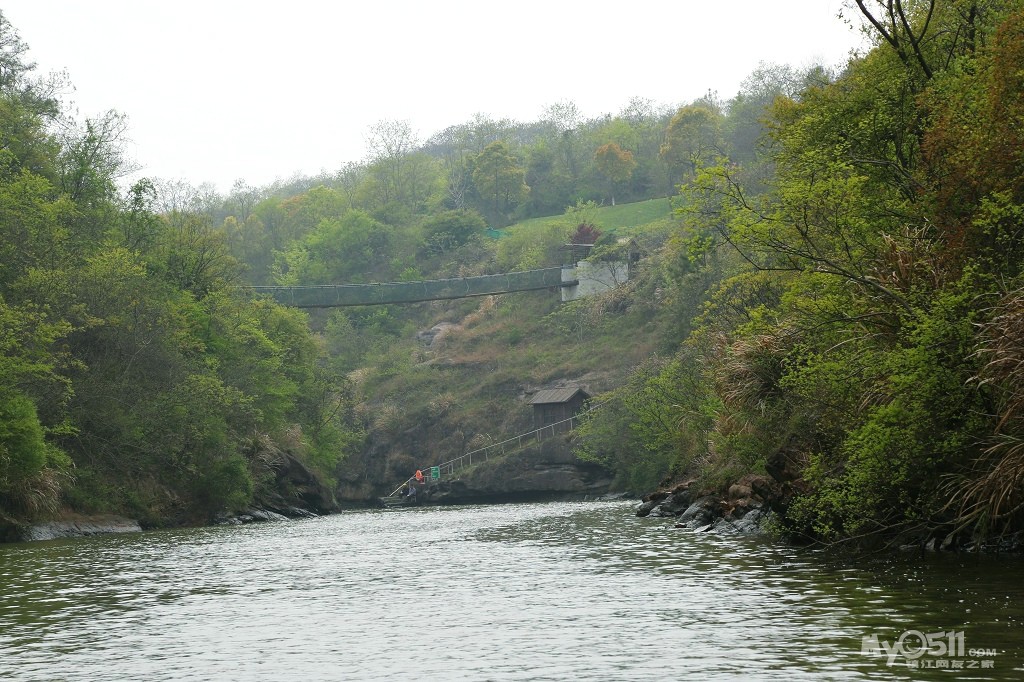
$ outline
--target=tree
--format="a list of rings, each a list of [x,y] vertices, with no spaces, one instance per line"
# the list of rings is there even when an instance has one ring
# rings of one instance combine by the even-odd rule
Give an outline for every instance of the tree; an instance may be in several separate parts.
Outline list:
[[[611,204],[615,206],[615,188],[629,181],[632,174],[637,165],[632,153],[627,150],[623,150],[618,144],[611,142],[598,148],[594,155],[594,161],[599,173],[604,176],[608,184],[608,189],[611,196]]]
[[[278,266],[278,284],[333,284],[372,280],[387,274],[385,269],[393,254],[395,228],[376,220],[364,211],[352,210],[341,216],[322,219],[312,232],[294,243],[280,255]]]
[[[683,181],[691,180],[696,176],[698,169],[724,154],[723,142],[721,134],[722,115],[719,110],[706,103],[697,103],[680,108],[671,120],[665,133],[665,141],[661,147],[660,155]]]
[[[444,253],[457,248],[481,236],[486,228],[486,222],[480,214],[471,210],[453,210],[437,214],[427,219],[423,226],[425,239],[428,250],[437,253]]]
[[[242,179],[237,179],[233,184],[230,192],[224,203],[225,209],[241,223],[245,223],[253,212],[256,206],[264,197],[261,190],[248,184]]]
[[[47,428],[57,426],[52,420],[44,425],[36,406],[37,402],[48,405],[51,419],[60,417],[71,390],[70,383],[60,370],[66,359],[63,354],[55,351],[55,344],[70,332],[71,326],[64,322],[54,322],[34,306],[9,306],[0,295],[0,383],[0,514],[16,510],[33,512],[32,506],[56,504],[58,488],[39,485],[47,467],[60,466],[64,455],[46,439]]]
[[[544,121],[554,129],[555,136],[553,142],[553,147],[559,151],[558,158],[566,174],[574,184],[579,174],[578,145],[579,132],[583,122],[582,114],[575,103],[571,101],[560,101],[546,107],[544,114]]]
[[[475,159],[473,174],[474,184],[486,207],[485,212],[494,223],[501,225],[506,224],[513,209],[528,196],[530,188],[525,183],[525,173],[505,143],[498,141],[488,145]]]
[[[418,144],[417,138],[408,121],[383,120],[370,127],[366,142],[370,155],[369,169],[376,181],[378,206],[383,207],[395,202],[401,202],[407,199],[409,191],[407,172],[408,159]]]
[[[20,36],[0,10],[0,90],[9,90],[20,84],[28,73],[35,69],[36,64],[25,60],[29,47],[21,40]]]
[[[60,170],[60,186],[62,191],[81,205],[87,205],[108,199],[115,193],[114,182],[132,169],[125,164],[121,147],[127,130],[127,120],[125,116],[114,111],[109,111],[95,119],[87,119],[82,129],[73,129],[68,132],[62,147]]]

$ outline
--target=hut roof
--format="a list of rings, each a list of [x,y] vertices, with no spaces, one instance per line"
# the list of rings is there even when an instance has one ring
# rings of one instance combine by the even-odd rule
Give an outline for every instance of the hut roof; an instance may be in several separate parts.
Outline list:
[[[567,387],[569,388],[550,389],[540,390],[530,399],[529,404],[533,405],[544,404],[557,404],[566,403],[572,400],[577,394],[581,394],[584,400],[591,396],[578,387]]]

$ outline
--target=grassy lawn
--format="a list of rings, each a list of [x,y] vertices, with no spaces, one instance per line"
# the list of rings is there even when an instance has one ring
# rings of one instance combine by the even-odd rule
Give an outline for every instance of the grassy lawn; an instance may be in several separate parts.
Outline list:
[[[671,213],[670,199],[666,197],[639,202],[602,207],[598,209],[595,221],[598,228],[604,231],[618,232],[670,217]],[[564,215],[534,218],[517,223],[508,229],[519,227],[536,227],[554,224],[565,221]]]

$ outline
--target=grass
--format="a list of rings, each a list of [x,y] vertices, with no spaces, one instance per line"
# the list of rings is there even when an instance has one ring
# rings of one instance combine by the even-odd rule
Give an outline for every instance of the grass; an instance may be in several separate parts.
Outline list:
[[[639,202],[600,207],[597,211],[595,221],[598,228],[604,231],[619,232],[628,230],[670,217],[672,212],[670,199],[666,197]],[[509,228],[522,227],[540,227],[559,223],[565,220],[565,215],[558,215],[545,217],[533,218],[519,222]]]

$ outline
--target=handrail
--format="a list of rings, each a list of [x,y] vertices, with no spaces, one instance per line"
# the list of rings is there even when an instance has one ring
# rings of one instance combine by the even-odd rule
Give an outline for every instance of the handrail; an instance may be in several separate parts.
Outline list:
[[[503,448],[501,454],[505,454],[504,447],[513,442],[517,442],[517,449],[523,446],[523,439],[536,435],[536,440],[540,443],[542,431],[550,430],[552,436],[557,433],[556,428],[568,422],[569,426],[566,430],[573,430],[572,422],[580,420],[584,416],[610,402],[606,400],[577,415],[571,417],[513,437],[469,452],[453,459],[433,466],[451,475],[455,473],[456,464],[468,459],[467,467],[473,465],[473,455],[479,456],[483,453],[483,461],[488,461],[487,451],[499,447]],[[415,479],[415,474],[401,483],[388,497],[392,497],[398,493]]]
[[[563,287],[575,286],[579,283],[569,265],[514,272],[432,280],[375,283],[310,285],[242,286],[237,288],[257,294],[268,294],[279,303],[300,308],[321,308],[420,302],[432,300],[443,300]]]

